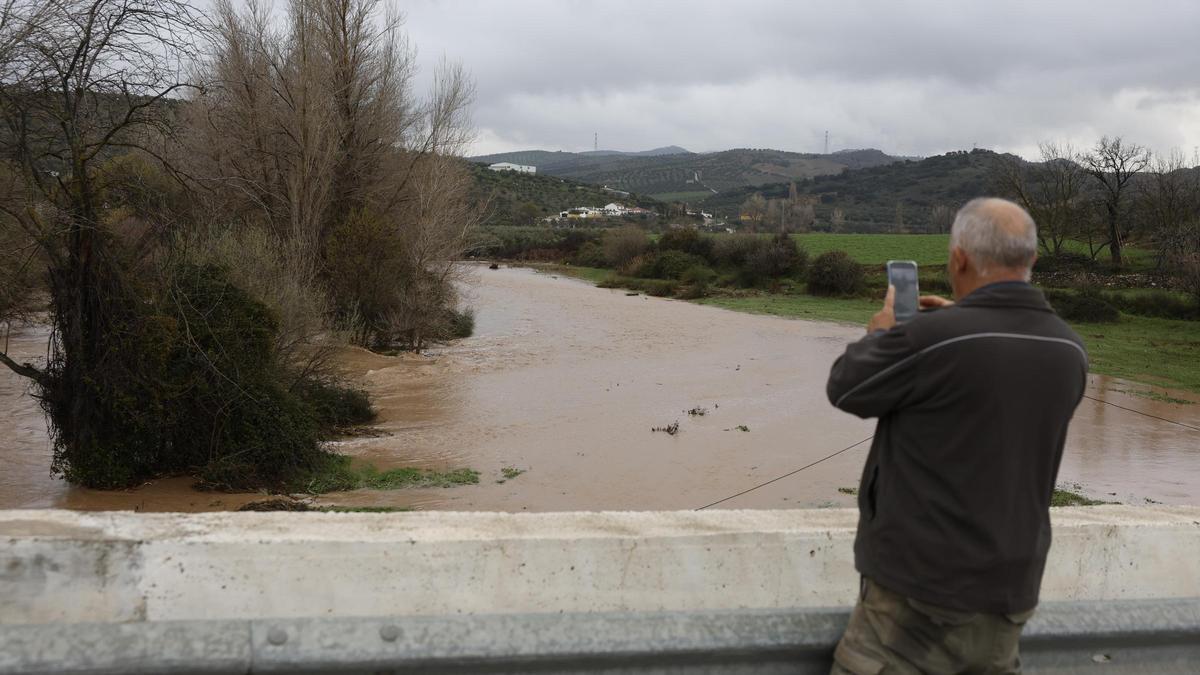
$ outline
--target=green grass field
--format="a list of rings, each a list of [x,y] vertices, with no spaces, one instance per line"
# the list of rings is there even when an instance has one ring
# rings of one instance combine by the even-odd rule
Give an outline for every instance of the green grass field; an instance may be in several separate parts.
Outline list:
[[[700,304],[715,306],[737,311],[786,317],[838,322],[864,325],[879,308],[880,302],[860,298],[837,299],[798,294],[762,294],[742,297],[709,297],[695,301]]]
[[[852,234],[807,233],[794,235],[796,241],[807,250],[811,257],[833,250],[843,250],[865,265],[883,265],[889,260],[913,260],[922,266],[944,266],[948,260],[949,235],[941,234]]]
[[[1073,329],[1082,337],[1089,354],[1091,371],[1139,382],[1200,393],[1200,327],[1196,322],[1123,315],[1118,324],[1072,324]],[[817,297],[805,295],[779,295],[763,294],[746,297],[713,297],[701,299],[699,303],[738,311],[804,319],[833,321],[863,326],[880,307],[880,302],[859,298],[844,299]]]

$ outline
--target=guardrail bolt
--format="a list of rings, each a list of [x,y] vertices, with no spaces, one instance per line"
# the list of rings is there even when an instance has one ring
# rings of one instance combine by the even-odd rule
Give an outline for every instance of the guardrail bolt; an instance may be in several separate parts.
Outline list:
[[[286,643],[288,639],[288,634],[284,629],[275,627],[270,629],[267,635],[267,639],[270,644],[278,646]]]
[[[400,636],[401,632],[398,626],[392,625],[386,625],[381,627],[379,631],[380,637],[387,642],[395,642]]]

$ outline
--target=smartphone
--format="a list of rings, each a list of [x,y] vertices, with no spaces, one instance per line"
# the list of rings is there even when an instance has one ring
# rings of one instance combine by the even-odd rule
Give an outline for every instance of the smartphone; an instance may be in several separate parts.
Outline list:
[[[903,323],[913,318],[918,313],[919,303],[917,264],[912,260],[904,261],[892,260],[887,262],[887,269],[888,283],[895,288],[894,312],[897,323]]]

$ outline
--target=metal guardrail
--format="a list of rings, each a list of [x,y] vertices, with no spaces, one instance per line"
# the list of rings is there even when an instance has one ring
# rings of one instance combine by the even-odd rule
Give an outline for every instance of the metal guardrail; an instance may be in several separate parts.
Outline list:
[[[278,672],[515,673],[828,673],[833,648],[849,616],[846,609],[701,612],[533,614],[422,617],[271,619],[24,625],[0,626],[0,673],[274,673]],[[1177,600],[1065,603],[1045,604],[1026,628],[1022,643],[1023,659],[1028,673],[1195,673],[1200,671],[1200,598]]]

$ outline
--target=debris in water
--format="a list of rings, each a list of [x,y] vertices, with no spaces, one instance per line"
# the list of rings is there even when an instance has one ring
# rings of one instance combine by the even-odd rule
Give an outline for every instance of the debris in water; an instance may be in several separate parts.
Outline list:
[[[236,510],[238,511],[310,511],[314,509],[308,503],[301,501],[288,498],[276,498],[246,503]]]
[[[665,432],[669,435],[675,435],[679,430],[679,422],[677,421],[662,427],[652,427],[651,432]]]
[[[708,411],[707,409],[699,406],[697,406],[685,411],[688,415],[695,416],[705,416]]]
[[[497,270],[499,269],[499,265],[497,263],[493,263],[489,265],[489,269],[492,270]]]

